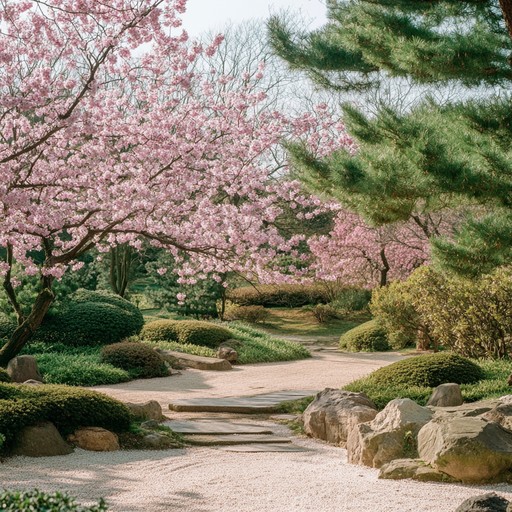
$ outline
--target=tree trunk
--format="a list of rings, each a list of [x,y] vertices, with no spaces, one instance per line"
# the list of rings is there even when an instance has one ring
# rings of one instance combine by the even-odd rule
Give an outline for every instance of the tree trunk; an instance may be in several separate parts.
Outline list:
[[[112,248],[110,254],[111,258],[110,263],[110,282],[113,292],[123,297],[125,296],[130,277],[131,269],[133,262],[133,252],[131,247],[125,244]]]
[[[389,263],[386,256],[385,252],[385,248],[383,247],[380,252],[380,257],[383,264],[383,266],[380,270],[380,284],[379,282],[380,287],[383,287],[387,285],[387,276],[390,269]]]
[[[18,326],[9,340],[0,351],[0,367],[5,367],[11,359],[15,357],[23,348],[29,340],[35,331],[41,324],[55,297],[51,287],[51,281],[48,281],[49,286],[44,287],[37,297],[30,313],[24,321]]]
[[[499,0],[500,6],[503,13],[503,15],[505,22],[507,28],[511,39],[512,39],[512,0]]]

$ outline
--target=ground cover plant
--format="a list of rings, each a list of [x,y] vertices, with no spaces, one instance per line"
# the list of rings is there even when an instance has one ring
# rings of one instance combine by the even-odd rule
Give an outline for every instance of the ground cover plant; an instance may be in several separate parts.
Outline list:
[[[0,493],[0,510],[10,512],[107,512],[108,508],[103,498],[95,505],[83,507],[76,503],[75,499],[67,494],[58,492],[50,493],[45,492],[36,489],[28,491],[23,491],[5,490]]]

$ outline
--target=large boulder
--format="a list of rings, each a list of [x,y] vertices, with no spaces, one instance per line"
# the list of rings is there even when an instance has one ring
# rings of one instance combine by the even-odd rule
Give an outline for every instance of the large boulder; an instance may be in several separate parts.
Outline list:
[[[164,415],[163,415],[161,406],[156,400],[151,400],[143,403],[125,403],[134,419],[141,420],[150,420],[161,421],[165,419]]]
[[[510,510],[508,501],[502,497],[493,492],[469,498],[462,503],[454,512],[506,512]]]
[[[12,454],[15,455],[21,455],[31,457],[40,457],[66,455],[73,452],[72,447],[66,443],[53,423],[49,422],[43,422],[37,425],[25,427],[17,434]]]
[[[312,437],[324,440],[335,445],[345,446],[349,433],[357,424],[370,421],[377,415],[376,407],[370,399],[363,393],[357,393],[329,388],[317,394],[314,400],[303,413],[303,420],[305,433]]]
[[[379,478],[384,479],[391,479],[395,480],[404,479],[411,479],[419,481],[448,482],[446,481],[453,481],[449,476],[433,468],[422,461],[417,459],[396,459],[382,466],[379,473]]]
[[[504,428],[508,430],[512,431],[512,395],[506,395],[508,396],[501,397],[497,403],[489,411],[485,412],[482,416],[486,420],[498,423]]]
[[[490,422],[480,416],[461,416],[457,414],[436,414],[435,418],[420,430],[418,436],[418,450],[420,458],[435,468],[458,480],[469,483],[477,483],[504,478],[505,473],[512,467],[512,433],[504,429],[498,423]]]
[[[415,457],[417,453],[416,436],[420,429],[432,419],[432,410],[420,406],[410,399],[396,399],[389,402],[385,408],[370,422],[356,425],[349,434],[347,442],[348,462],[356,464],[360,464],[378,468],[384,464],[395,459]]]
[[[459,384],[453,383],[446,383],[438,386],[434,391],[427,404],[429,406],[443,407],[458,406],[462,405],[463,401],[461,390]]]
[[[21,355],[10,360],[7,367],[7,372],[14,383],[23,383],[28,380],[32,380],[42,382],[43,378],[40,373],[37,364],[35,357],[30,355]]]
[[[76,430],[72,435],[68,436],[68,440],[80,448],[91,451],[114,451],[119,450],[119,441],[117,435],[107,430],[100,427],[84,427]]]

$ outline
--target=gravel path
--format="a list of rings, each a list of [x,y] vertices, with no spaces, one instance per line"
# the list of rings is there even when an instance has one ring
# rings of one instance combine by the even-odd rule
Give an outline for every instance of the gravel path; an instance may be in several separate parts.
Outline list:
[[[452,512],[465,498],[493,490],[512,500],[512,485],[474,486],[377,480],[377,470],[346,464],[346,450],[308,439],[298,439],[293,441],[311,450],[298,453],[230,453],[211,448],[193,448],[165,451],[125,451],[110,453],[97,453],[80,450],[69,456],[34,459],[19,457],[9,459],[0,465],[1,487],[68,491],[85,504],[102,497],[106,498],[113,512],[156,512],[171,511],[204,512],[362,512]],[[134,401],[157,399],[165,406],[173,398],[220,396],[241,396],[288,389],[321,389],[325,387],[337,387],[400,357],[392,354],[344,355],[330,351],[322,351],[309,361],[246,366],[230,372],[202,372],[187,370],[183,375],[97,388],[121,399]],[[285,427],[276,426],[275,433],[286,435]]]

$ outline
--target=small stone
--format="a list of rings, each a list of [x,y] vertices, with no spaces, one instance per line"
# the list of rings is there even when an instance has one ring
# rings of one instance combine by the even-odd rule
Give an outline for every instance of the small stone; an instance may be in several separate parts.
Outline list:
[[[506,499],[493,492],[469,498],[462,503],[454,512],[507,512],[509,503]]]
[[[119,441],[117,435],[105,429],[98,427],[85,427],[75,431],[73,435],[68,436],[68,440],[82,449],[92,451],[114,451],[119,450]]]
[[[144,429],[154,429],[158,427],[159,426],[159,422],[155,420],[147,420],[149,421],[142,422],[140,426]]]
[[[227,346],[220,346],[216,354],[217,358],[226,360],[230,362],[231,363],[236,363],[238,359],[238,352],[231,347]]]
[[[24,427],[17,435],[14,448],[12,451],[12,455],[21,455],[31,457],[40,457],[66,455],[73,452],[72,447],[66,443],[53,423],[49,422],[43,422],[34,426]]]
[[[462,405],[463,401],[461,390],[459,385],[455,383],[444,383],[435,388],[435,389],[427,404],[429,406],[442,407],[446,407],[457,406]]]
[[[30,355],[21,355],[10,360],[7,367],[7,372],[14,383],[23,383],[29,380],[33,380],[42,382],[43,378],[40,373],[37,364],[35,357]]]
[[[161,421],[165,419],[163,415],[161,406],[156,400],[152,400],[142,403],[125,403],[129,410],[131,415],[136,419],[141,420],[150,420]]]

